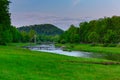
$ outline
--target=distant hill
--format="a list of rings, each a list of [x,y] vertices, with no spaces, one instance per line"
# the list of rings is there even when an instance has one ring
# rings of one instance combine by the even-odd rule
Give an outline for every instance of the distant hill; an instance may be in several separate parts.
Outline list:
[[[51,24],[41,24],[39,25],[33,25],[20,27],[17,29],[20,31],[24,31],[28,32],[32,29],[36,31],[38,33],[36,34],[45,35],[59,35],[63,33],[64,31],[55,26]]]

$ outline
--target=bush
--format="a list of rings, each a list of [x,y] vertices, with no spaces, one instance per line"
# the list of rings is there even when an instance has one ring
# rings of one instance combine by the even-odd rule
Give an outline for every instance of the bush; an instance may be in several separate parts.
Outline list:
[[[98,45],[96,46],[103,47],[104,44],[96,44]]]
[[[102,45],[104,46],[102,47],[116,47],[118,45],[116,44],[110,44],[106,43]]]
[[[117,44],[117,47],[120,47],[120,44]]]
[[[66,42],[64,39],[60,41],[61,44],[65,44]]]
[[[116,47],[118,45],[116,44],[109,44],[108,47]]]
[[[110,44],[107,43],[103,44],[102,48],[103,47],[108,47],[108,45]]]
[[[97,46],[97,44],[96,43],[92,43],[92,44],[89,45],[91,46]]]

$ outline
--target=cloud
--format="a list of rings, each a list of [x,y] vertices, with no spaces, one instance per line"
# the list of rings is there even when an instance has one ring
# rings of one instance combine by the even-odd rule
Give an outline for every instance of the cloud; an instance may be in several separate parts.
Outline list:
[[[81,0],[72,0],[73,2],[73,6],[75,6],[79,4]]]
[[[80,22],[87,21],[88,21],[88,18],[81,18],[83,17],[79,18],[69,17],[64,17],[52,15],[45,14],[35,13],[14,13],[14,15],[13,13],[11,17],[12,19],[12,25],[13,25],[18,27],[27,25],[42,24],[47,24],[45,23],[53,24],[64,30],[68,29],[71,24],[73,24],[77,26],[78,26]]]

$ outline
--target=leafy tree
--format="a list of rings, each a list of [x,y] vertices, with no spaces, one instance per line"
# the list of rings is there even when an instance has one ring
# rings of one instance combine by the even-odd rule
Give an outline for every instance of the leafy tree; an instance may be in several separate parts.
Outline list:
[[[34,41],[33,40],[36,34],[36,31],[31,29],[28,34],[28,35],[30,39],[30,41]]]
[[[9,9],[9,2],[10,4],[9,0],[0,0],[0,44],[5,44],[12,41],[13,39],[11,31],[11,23]]]
[[[104,37],[104,42],[107,43],[117,43],[118,42],[117,37],[117,36],[116,32],[111,31],[113,30],[108,30]]]
[[[65,43],[78,43],[80,41],[79,34],[79,28],[78,28],[73,25],[71,25],[69,29],[63,33],[60,37],[60,42]]]
[[[88,37],[88,39],[89,41],[94,43],[98,42],[99,38],[99,35],[95,32],[91,32]]]
[[[80,23],[80,32],[79,30],[80,34],[79,32],[80,36],[79,35],[80,38],[80,42],[87,42],[88,41],[87,38],[88,30],[90,29],[90,25],[89,27],[88,22],[82,22],[84,23]]]
[[[21,41],[24,42],[29,42],[29,37],[27,33],[28,32],[22,31],[21,30],[21,35],[22,37]]]
[[[13,39],[12,42],[21,42],[21,37],[22,39],[20,32],[15,28],[17,27],[12,26],[11,31]]]

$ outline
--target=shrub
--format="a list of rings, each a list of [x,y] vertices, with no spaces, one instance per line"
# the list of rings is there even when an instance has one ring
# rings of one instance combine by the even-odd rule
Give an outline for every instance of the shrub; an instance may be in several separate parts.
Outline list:
[[[120,44],[117,44],[117,47],[120,47]]]
[[[108,47],[116,47],[118,45],[116,44],[109,44]]]
[[[89,45],[91,46],[97,46],[97,44],[96,43],[92,43],[92,44]]]
[[[109,44],[108,43],[104,43],[103,46],[104,47],[108,47]]]

